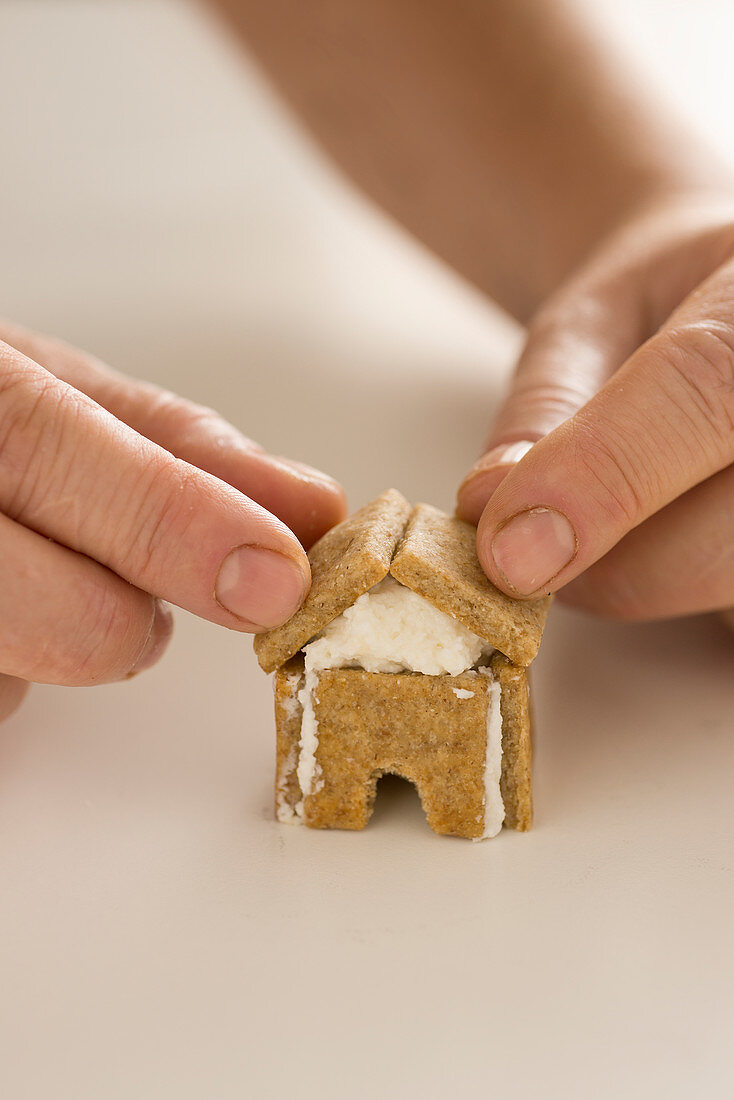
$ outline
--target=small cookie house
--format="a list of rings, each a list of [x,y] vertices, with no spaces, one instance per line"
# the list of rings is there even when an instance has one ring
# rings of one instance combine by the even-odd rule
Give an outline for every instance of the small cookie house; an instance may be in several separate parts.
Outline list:
[[[514,601],[492,585],[480,567],[475,550],[476,528],[423,503],[412,509],[400,493],[390,489],[323,536],[309,552],[313,583],[305,603],[287,623],[254,639],[259,663],[266,672],[274,672],[275,716],[277,740],[276,805],[277,820],[321,828],[363,829],[371,815],[379,777],[390,772],[415,784],[430,827],[437,833],[479,839],[496,835],[503,826],[526,831],[532,818],[530,716],[527,669],[538,651],[550,600]]]

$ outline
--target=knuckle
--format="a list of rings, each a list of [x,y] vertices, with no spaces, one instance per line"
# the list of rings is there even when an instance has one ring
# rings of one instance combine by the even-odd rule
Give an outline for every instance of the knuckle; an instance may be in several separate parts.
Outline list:
[[[64,497],[64,486],[69,475],[77,444],[65,447],[69,437],[77,434],[82,405],[88,405],[90,400],[71,388],[59,383],[57,379],[46,371],[29,373],[21,368],[16,370],[0,371],[0,463],[4,472],[2,500],[3,510],[14,519],[22,519],[31,511],[38,514],[47,500],[52,508]]]
[[[32,405],[32,397],[29,391],[29,375],[19,358],[16,351],[0,341],[0,454],[5,452],[9,442],[15,435],[19,427],[27,421],[29,414],[29,400]]]
[[[14,676],[29,681],[70,686],[87,686],[123,678],[135,663],[147,641],[153,614],[153,599],[110,574],[100,574],[96,579],[88,579],[82,589],[75,587],[70,604],[61,615],[45,625],[45,629],[31,629],[27,623],[19,623],[11,640],[5,639],[4,652],[5,666]],[[0,706],[4,687],[3,679],[0,675]]]
[[[3,507],[7,514],[14,518],[20,518],[46,484],[40,474],[42,459],[53,448],[53,434],[47,421],[53,420],[51,384],[42,381],[31,389],[19,380],[16,384],[4,388],[0,408],[0,460],[6,473],[4,480]],[[40,423],[42,417],[47,420],[45,426]]]
[[[587,313],[597,305],[594,301],[587,302],[583,297],[575,296],[570,304],[556,303],[539,313],[530,328],[526,344],[518,364],[511,391],[504,410],[506,420],[519,424],[523,422],[531,424],[543,435],[572,416],[592,398],[598,388],[600,351],[596,340],[585,337],[586,327],[590,324]]]
[[[520,423],[531,423],[541,431],[548,432],[572,416],[587,403],[593,393],[589,386],[583,384],[581,379],[576,381],[572,378],[558,379],[539,385],[528,379],[519,378],[512,396],[512,418]]]
[[[224,434],[226,428],[231,435],[232,430],[214,409],[191,402],[170,391],[160,389],[153,392],[150,413],[151,421],[168,436],[175,437],[179,446],[197,442],[203,435]]]
[[[72,686],[88,686],[124,677],[133,666],[145,646],[150,630],[153,613],[152,598],[127,585],[124,590],[116,580],[105,578],[100,582],[89,585],[76,613],[76,629],[70,633],[67,643],[57,657],[56,674],[59,682]]]
[[[557,291],[539,308],[528,330],[527,348],[559,344],[564,348],[578,343],[579,336],[597,329],[606,323],[609,313],[609,307],[598,285],[589,280],[587,275],[582,285],[569,284]]]
[[[695,427],[701,427],[704,421],[712,433],[716,443],[726,445],[730,450],[734,442],[734,325],[716,320],[705,320],[682,324],[668,330],[653,349],[673,372],[683,389],[683,410],[692,420]]]
[[[656,492],[655,464],[647,461],[641,450],[642,440],[629,431],[623,434],[622,425],[614,424],[611,434],[606,430],[600,431],[596,425],[588,424],[579,416],[569,423],[572,429],[572,467],[580,471],[584,484],[588,491],[586,509],[590,517],[601,517],[606,525],[627,530],[636,525],[645,513],[645,502]]]
[[[144,579],[145,586],[152,591],[160,587],[163,571],[170,563],[177,546],[185,541],[187,532],[196,515],[197,500],[201,504],[201,494],[196,483],[199,473],[176,459],[162,466],[156,461],[150,466],[142,484],[138,485],[139,493],[135,502],[135,514],[129,529],[122,538],[122,570],[125,574]]]
[[[557,335],[560,327],[559,320],[559,310],[547,303],[539,308],[528,327],[525,345],[523,351],[523,356],[533,352],[538,346],[542,346]]]

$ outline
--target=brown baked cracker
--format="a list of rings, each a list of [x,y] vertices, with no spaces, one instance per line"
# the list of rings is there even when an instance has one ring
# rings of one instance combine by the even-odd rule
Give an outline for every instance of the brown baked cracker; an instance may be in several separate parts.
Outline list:
[[[302,606],[288,622],[268,632],[255,636],[254,646],[260,665],[266,672],[271,672],[295,654],[330,622],[387,575],[396,546],[402,535],[410,512],[410,505],[396,489],[389,489],[329,531],[316,542],[308,554],[312,576],[311,589]]]
[[[476,528],[429,505],[418,503],[411,514],[405,533],[390,567],[393,577],[462,623],[518,665],[528,666],[537,654],[552,597],[526,601],[514,600],[497,589],[484,574],[476,554]]]
[[[320,775],[315,792],[304,798],[304,823],[314,828],[364,829],[372,813],[378,779],[387,773],[400,775],[416,785],[429,825],[437,833],[477,839],[484,834],[484,779],[490,679],[471,671],[456,675],[427,676],[417,673],[374,673],[347,668],[323,670],[318,675],[314,705],[318,729],[316,757]],[[507,708],[502,700],[503,725],[507,710],[508,730],[503,732],[503,760],[501,785],[506,812],[506,824],[518,829],[529,827],[529,749],[526,728],[519,719],[518,703],[526,674],[498,655],[494,660],[510,693]],[[293,761],[297,761],[300,719],[292,722],[292,707],[275,704],[278,727],[278,767],[277,790],[292,808],[302,799]],[[467,698],[457,698],[454,688],[473,693]],[[297,662],[290,662],[290,668],[298,675]],[[279,814],[280,820],[288,820],[287,812]],[[275,678],[284,678],[284,669]]]
[[[276,733],[276,769],[275,792],[276,816],[282,821],[292,820],[295,805],[301,800],[301,792],[296,772],[298,759],[302,714],[302,706],[297,696],[305,681],[303,656],[299,654],[276,671],[273,680]]]
[[[502,741],[502,760],[501,791],[506,813],[505,826],[521,831],[531,828],[533,811],[531,777],[532,754],[531,741],[531,717],[528,673],[526,669],[518,668],[499,653],[493,656],[490,665],[495,680],[499,682],[501,689]]]

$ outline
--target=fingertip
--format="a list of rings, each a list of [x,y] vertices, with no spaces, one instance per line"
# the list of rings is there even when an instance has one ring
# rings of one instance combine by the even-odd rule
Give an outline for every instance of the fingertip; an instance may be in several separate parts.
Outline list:
[[[317,491],[329,494],[335,493],[343,495],[343,490],[336,480],[324,472],[307,464],[282,456],[267,456],[270,460],[281,464],[296,474],[301,482],[305,484],[312,484]]]
[[[143,650],[140,656],[125,678],[131,678],[141,672],[153,667],[160,660],[168,646],[173,631],[174,621],[172,611],[166,603],[160,600],[156,600],[154,614],[149,635]]]
[[[336,480],[323,472],[300,462],[263,452],[256,455],[249,453],[235,476],[230,476],[231,483],[279,519],[291,530],[304,548],[308,549],[327,531],[347,516],[347,504],[344,490]]]
[[[488,451],[473,466],[460,485],[457,496],[456,513],[459,518],[477,526],[487,503],[507,475],[530,450],[534,444],[526,439],[508,444],[501,444]]]
[[[509,472],[509,468],[494,468],[496,469],[471,471],[458,490],[456,505],[456,514],[458,518],[475,526],[479,524],[482,515],[489,500]]]
[[[255,545],[243,545],[232,550],[223,561],[216,580],[215,597],[218,604],[238,620],[237,629],[255,633],[267,631],[283,624],[299,609],[310,589],[310,570],[308,560],[300,545],[299,554],[293,556],[276,549]]]
[[[303,480],[300,487],[299,498],[293,511],[293,529],[303,547],[307,550],[331,528],[344,520],[348,513],[346,493],[339,483],[329,476],[299,463],[293,463],[295,471]]]
[[[485,509],[477,532],[477,553],[483,568],[495,585],[511,597],[522,599],[536,598],[554,591],[558,586],[558,580],[578,554],[578,541],[575,530],[566,516],[555,508],[541,506],[525,509],[498,522],[489,509]]]

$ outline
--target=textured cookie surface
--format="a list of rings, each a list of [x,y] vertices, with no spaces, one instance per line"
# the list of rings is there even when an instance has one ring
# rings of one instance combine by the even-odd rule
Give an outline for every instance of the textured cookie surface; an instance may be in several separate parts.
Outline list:
[[[481,837],[484,825],[484,775],[488,681],[479,675],[429,676],[413,673],[397,674],[371,673],[357,669],[331,669],[319,673],[315,711],[319,733],[317,756],[323,786],[305,799],[305,822],[315,828],[363,829],[371,815],[379,776],[386,773],[401,775],[415,784],[429,824],[434,832],[470,838]],[[473,693],[466,698],[457,697],[453,689]]]
[[[261,667],[267,672],[272,672],[295,654],[330,622],[387,575],[395,549],[404,531],[411,507],[397,490],[391,488],[325,534],[309,551],[312,580],[311,589],[302,606],[288,622],[269,632],[256,636],[254,646]]]
[[[502,745],[503,755],[502,760],[501,791],[506,813],[505,826],[521,831],[527,831],[532,826],[531,741],[531,717],[528,674],[526,670],[515,666],[501,654],[495,654],[490,665],[494,678],[501,685]]]
[[[372,813],[378,778],[386,773],[402,775],[416,786],[430,827],[436,832],[470,838],[482,837],[484,820],[484,776],[490,680],[472,671],[457,676],[378,673],[346,668],[320,671],[315,692],[318,741],[316,756],[320,778],[315,792],[304,799],[304,822],[312,828],[363,829]],[[530,768],[530,735],[527,704],[527,673],[498,654],[493,659],[493,673],[502,686],[503,748],[501,784],[507,827],[527,830],[531,822]],[[278,740],[277,809],[279,821],[293,820],[302,796],[296,772],[301,709],[294,692],[303,669],[296,658],[276,674],[276,720]]]
[[[299,654],[276,670],[273,683],[276,733],[276,784],[275,793],[276,817],[283,822],[292,821],[295,815],[295,806],[301,801],[301,792],[296,773],[301,729],[302,707],[297,696],[305,681],[303,657]]]
[[[429,505],[419,503],[411,513],[407,528],[390,567],[390,572],[395,579],[428,600],[436,607],[454,617],[518,665],[528,666],[537,654],[551,598],[528,601],[513,600],[495,587],[483,572],[476,554],[476,528]]]

